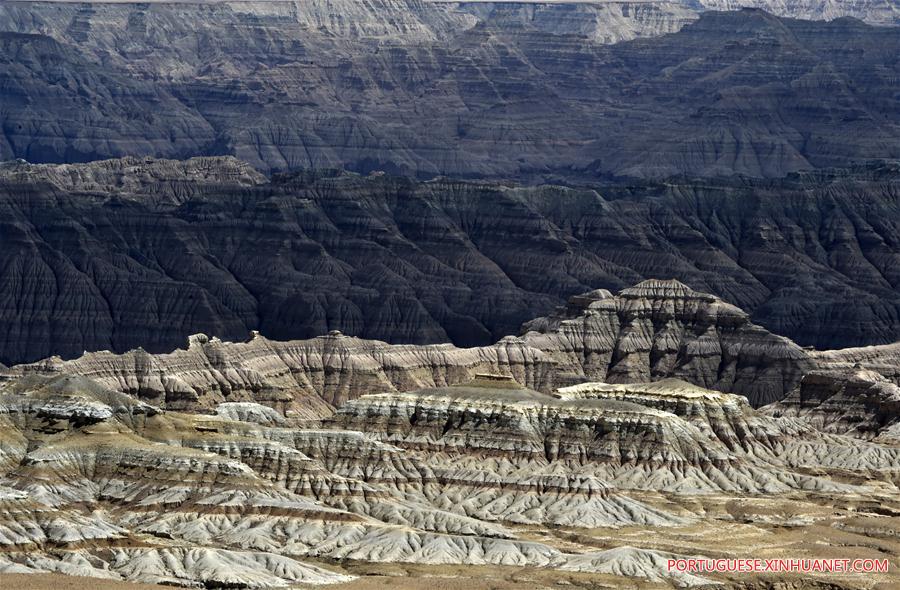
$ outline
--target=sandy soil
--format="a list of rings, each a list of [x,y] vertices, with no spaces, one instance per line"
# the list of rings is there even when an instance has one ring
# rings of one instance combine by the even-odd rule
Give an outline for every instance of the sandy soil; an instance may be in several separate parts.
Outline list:
[[[638,590],[661,590],[669,586],[613,577],[584,574],[571,574],[533,568],[446,566],[438,567],[418,566],[414,564],[366,564],[347,568],[347,572],[362,576],[350,583],[325,586],[297,586],[296,588],[306,590],[532,590],[548,589],[571,590],[580,588]],[[145,585],[55,574],[0,574],[0,590],[173,590],[170,586]]]
[[[69,576],[58,574],[0,574],[0,587],[4,590],[159,590],[167,587],[154,585],[138,584],[105,580],[93,578]]]

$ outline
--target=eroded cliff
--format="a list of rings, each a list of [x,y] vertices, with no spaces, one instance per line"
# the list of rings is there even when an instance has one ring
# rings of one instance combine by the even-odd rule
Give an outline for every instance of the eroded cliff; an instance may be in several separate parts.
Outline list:
[[[787,339],[771,334],[750,322],[748,315],[710,295],[698,293],[675,281],[650,280],[624,291],[617,297],[602,291],[573,297],[568,307],[549,317],[528,322],[521,337],[508,336],[486,347],[458,348],[450,344],[430,345],[397,345],[345,336],[338,332],[304,341],[273,341],[256,334],[248,342],[226,342],[200,334],[190,337],[187,348],[154,355],[140,349],[118,354],[106,351],[89,353],[68,362],[57,357],[5,370],[8,375],[47,374],[78,374],[165,408],[192,411],[211,410],[223,403],[260,402],[304,420],[321,417],[362,394],[465,383],[478,374],[502,374],[527,387],[549,392],[560,386],[587,381],[640,382],[676,376],[712,388],[744,394],[757,406],[783,398],[814,365],[805,351]]]
[[[379,170],[426,178],[442,175],[491,178],[591,180],[611,176],[662,178],[675,174],[781,177],[790,172],[900,156],[897,102],[893,96],[900,28],[872,27],[853,19],[816,22],[777,18],[762,11],[706,12],[677,32],[608,45],[597,42],[672,30],[690,18],[678,5],[626,4],[495,7],[481,21],[482,4],[467,12],[420,0],[316,2],[110,3],[3,2],[0,7],[4,108],[0,134],[0,159],[20,157],[37,162],[70,162],[125,156],[179,157],[232,154],[265,171],[305,168],[341,167],[363,172]]]
[[[247,404],[229,417],[165,412],[81,377],[63,374],[52,377],[32,376],[0,384],[0,572],[49,572],[180,586],[267,588],[348,582],[369,563],[416,564],[422,573],[463,564],[476,574],[480,566],[527,567],[528,574],[562,581],[683,587],[735,581],[727,574],[700,577],[667,570],[665,560],[681,556],[671,540],[687,536],[691,555],[737,555],[730,538],[761,539],[761,557],[769,557],[773,534],[783,541],[774,549],[809,557],[823,538],[859,542],[858,555],[869,557],[894,548],[884,514],[896,509],[900,450],[848,437],[821,433],[795,420],[766,417],[752,410],[741,397],[705,390],[674,380],[648,385],[584,384],[565,389],[555,399],[492,375],[461,386],[364,396],[350,402],[321,427],[297,428],[265,423],[266,410]],[[634,529],[645,537],[633,546],[603,539],[609,531],[626,540]],[[889,572],[870,576],[871,581],[891,585],[897,578]],[[789,508],[781,509],[782,496],[789,496]]]
[[[532,188],[444,180],[420,183],[400,178],[332,173],[285,175],[267,181],[245,164],[230,158],[201,158],[184,161],[129,159],[70,165],[33,165],[11,162],[0,167],[0,319],[7,328],[0,335],[0,361],[7,365],[57,355],[69,358],[97,349],[121,352],[140,346],[152,353],[172,351],[194,333],[242,342],[252,329],[275,341],[315,337],[336,329],[350,335],[396,343],[454,342],[457,346],[486,345],[518,332],[521,323],[547,313],[571,296],[599,288],[617,291],[649,278],[676,278],[696,291],[712,293],[748,312],[752,321],[803,345],[831,348],[892,342],[900,338],[898,170],[888,163],[791,177],[777,181],[687,179],[580,189],[547,186]]]

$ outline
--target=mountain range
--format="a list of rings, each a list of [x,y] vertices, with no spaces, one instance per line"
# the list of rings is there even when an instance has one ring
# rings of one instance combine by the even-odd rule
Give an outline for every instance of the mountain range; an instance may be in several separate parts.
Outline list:
[[[548,313],[574,295],[599,288],[617,291],[648,278],[674,278],[746,310],[753,321],[802,345],[827,349],[890,343],[900,338],[898,207],[900,168],[890,163],[798,174],[779,180],[679,178],[583,188],[531,187],[441,179],[424,183],[380,174],[364,176],[339,172],[291,173],[269,179],[233,157],[177,161],[128,158],[75,165],[0,165],[0,263],[5,288],[0,293],[0,319],[7,328],[0,340],[0,363],[33,361],[55,354],[70,358],[92,350],[124,351],[141,346],[152,353],[173,350],[194,332],[240,342],[255,330],[275,340],[315,337],[331,330],[394,343],[454,343],[460,346],[486,345],[519,331],[522,323]]]
[[[892,590],[900,587],[900,7],[898,0],[216,0],[0,1],[0,588],[122,590],[177,587],[258,590],[332,585],[343,590],[524,590],[577,589]],[[748,558],[764,564],[809,560],[809,571],[722,571]]]
[[[0,4],[0,71],[4,102],[0,115],[0,158],[43,162],[74,162],[124,156],[184,157],[232,154],[264,172],[337,167],[365,173],[375,170],[427,179],[439,176],[527,181],[588,181],[616,177],[665,178],[676,174],[781,177],[789,173],[900,157],[900,113],[896,87],[900,32],[895,26],[873,26],[848,17],[826,22],[780,18],[759,10],[696,13],[680,4],[637,4],[629,8],[629,24],[651,10],[676,11],[638,34],[598,35],[581,12],[601,9],[595,4],[448,4],[406,0],[342,2],[113,3],[109,4],[6,2]],[[809,15],[792,2],[782,12]]]

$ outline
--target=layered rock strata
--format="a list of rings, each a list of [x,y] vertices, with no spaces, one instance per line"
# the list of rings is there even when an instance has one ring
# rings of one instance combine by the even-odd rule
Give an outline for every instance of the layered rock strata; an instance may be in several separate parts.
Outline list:
[[[672,31],[694,16],[680,4],[639,2],[510,7],[502,3],[488,13],[417,0],[309,0],[301,2],[101,3],[7,2],[0,4],[0,65],[4,74],[4,116],[0,130],[0,159],[22,158],[37,162],[74,162],[126,156],[178,157],[231,154],[264,171],[336,167],[365,172],[380,170],[423,178],[445,175],[459,177],[590,180],[612,176],[662,178],[681,173],[706,176],[742,174],[776,179],[790,173],[899,155],[897,102],[893,97],[900,28],[870,26],[849,17],[822,23],[778,18],[760,10],[705,12],[677,32],[607,45],[601,42]],[[868,10],[793,10],[794,3],[758,2],[773,11],[819,18]],[[870,11],[882,23],[897,4],[892,0]]]
[[[464,383],[479,374],[504,374],[526,387],[548,392],[560,386],[586,381],[637,382],[676,376],[707,387],[744,394],[757,406],[783,397],[813,365],[805,352],[794,344],[751,323],[747,314],[711,295],[697,293],[675,281],[650,280],[613,296],[607,291],[595,291],[571,298],[568,306],[547,317],[528,322],[521,337],[507,337],[490,346],[464,349],[448,345],[395,345],[349,337],[336,333],[304,341],[276,342],[255,334],[249,342],[230,343],[201,335],[191,336],[187,348],[155,355],[137,349],[120,355],[109,352],[89,353],[68,362],[57,357],[7,370],[6,374],[75,374],[89,377],[109,387],[165,408],[191,411],[220,409],[233,417],[231,402],[261,402],[301,420],[327,416],[333,409],[362,394]]]
[[[460,11],[475,16],[481,25],[504,30],[524,28],[559,35],[577,35],[596,43],[609,44],[641,37],[651,37],[676,32],[699,16],[688,6],[674,2],[560,2],[502,1],[479,0],[469,1],[437,0],[437,4],[448,4]]]
[[[0,361],[7,365],[58,355],[68,359],[97,349],[121,352],[140,346],[152,353],[172,351],[195,332],[239,342],[255,329],[274,341],[310,338],[337,329],[349,335],[395,343],[452,342],[458,346],[484,346],[518,331],[523,322],[547,313],[569,297],[602,287],[615,292],[649,278],[675,278],[697,291],[711,293],[747,311],[754,322],[801,344],[826,348],[892,342],[900,338],[896,259],[898,167],[882,164],[770,182],[689,180],[590,189],[524,188],[444,180],[421,184],[398,178],[329,173],[280,176],[269,182],[234,158],[197,158],[185,161],[126,159],[79,165],[41,166],[10,162],[0,167],[0,322],[9,327],[0,336]]]
[[[818,431],[796,419],[767,417],[751,409],[745,399],[670,379],[650,384],[581,384],[560,390],[555,397],[523,388],[510,378],[486,374],[465,385],[364,396],[346,403],[329,421],[312,428],[286,427],[270,408],[247,402],[222,404],[219,416],[167,412],[81,377],[62,374],[54,377],[31,376],[0,383],[0,572],[53,572],[174,585],[266,588],[348,581],[347,564],[364,562],[408,563],[423,566],[502,565],[642,578],[659,584],[704,585],[713,580],[669,572],[665,560],[679,557],[667,546],[598,543],[597,531],[651,530],[675,536],[734,525],[735,516],[718,515],[717,505],[736,507],[751,499],[763,506],[788,496],[802,502],[821,501],[835,528],[817,526],[815,535],[877,534],[869,511],[893,511],[900,482],[900,448]],[[770,522],[796,528],[816,522],[768,512]],[[703,544],[703,550],[721,556],[721,547]]]
[[[811,351],[811,356],[817,364],[825,368],[835,369],[840,372],[852,373],[856,369],[863,369],[877,373],[895,384],[900,385],[900,341],[891,344],[822,351]]]
[[[686,519],[635,501],[598,482],[563,475],[515,480],[470,479],[459,471],[455,482],[446,480],[429,462],[357,431],[266,427],[254,419],[266,410],[242,406],[244,422],[218,417],[163,413],[82,378],[62,377],[21,379],[0,387],[3,461],[0,476],[0,543],[3,549],[0,571],[46,571],[173,585],[232,586],[262,588],[349,581],[349,575],[302,559],[408,562],[427,564],[522,565],[577,571],[610,571],[689,584],[705,583],[702,578],[666,574],[655,564],[667,554],[638,549],[574,555],[551,546],[519,538],[506,523],[561,524],[579,527],[645,524],[672,526]],[[461,504],[453,499],[478,489],[471,502]]]
[[[497,389],[486,383],[405,393],[369,395],[345,404],[328,422],[334,426],[366,432],[425,461],[452,459],[442,469],[444,482],[469,478],[528,481],[550,490],[557,486],[572,489],[592,483],[608,482],[619,488],[669,491],[676,493],[778,493],[796,489],[851,492],[851,487],[804,473],[799,466],[895,473],[900,469],[900,450],[821,433],[801,422],[769,418],[754,411],[742,397],[706,390],[678,381],[665,381],[653,384],[619,385],[589,383],[560,389],[558,399],[525,390]],[[462,494],[453,501],[462,502],[466,510],[476,509],[478,496]]]
[[[523,326],[523,341],[543,352],[556,363],[556,386],[585,381],[605,381],[613,383],[644,382],[669,377],[677,377],[708,388],[744,394],[757,406],[782,398],[813,365],[806,352],[788,339],[774,335],[751,323],[747,314],[711,295],[696,292],[676,281],[650,280],[623,291],[615,298],[607,291],[599,290],[570,298],[568,305],[549,316],[533,320]]]
[[[798,387],[785,398],[761,409],[768,415],[798,417],[821,431],[852,435],[868,440],[876,439],[900,441],[900,388],[878,373],[857,367],[852,369],[830,369],[813,371],[804,376]]]

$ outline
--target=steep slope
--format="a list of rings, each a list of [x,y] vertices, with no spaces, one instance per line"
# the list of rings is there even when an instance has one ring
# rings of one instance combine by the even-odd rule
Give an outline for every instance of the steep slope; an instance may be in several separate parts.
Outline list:
[[[434,476],[447,485],[472,485],[466,479],[477,476],[484,486],[497,477],[497,485],[510,478],[542,481],[548,491],[559,485],[574,492],[595,479],[620,487],[690,494],[720,491],[751,493],[779,493],[790,489],[851,490],[838,484],[792,471],[798,466],[818,466],[829,469],[880,470],[892,473],[900,469],[900,451],[847,438],[822,434],[801,422],[777,420],[756,413],[742,397],[705,390],[673,379],[659,383],[621,386],[591,383],[560,389],[556,399],[516,388],[500,388],[489,382],[393,394],[368,395],[345,404],[327,423],[332,426],[371,433],[384,442],[398,446],[422,462],[442,461]],[[470,494],[457,495],[467,499],[461,510],[476,511],[479,498]],[[442,464],[449,458],[449,469]]]
[[[139,349],[120,354],[105,351],[88,353],[68,362],[56,356],[30,365],[20,365],[4,371],[6,375],[51,374],[77,374],[171,410],[201,411],[243,402],[263,403],[301,419],[324,417],[347,401],[364,394],[463,383],[480,374],[502,374],[527,387],[549,392],[560,386],[587,381],[639,382],[676,376],[704,386],[746,395],[755,406],[782,399],[815,364],[800,347],[751,323],[746,314],[710,295],[698,293],[675,281],[650,280],[624,291],[616,298],[604,290],[573,297],[568,307],[549,317],[529,321],[521,338],[507,336],[491,346],[461,349],[450,345],[396,345],[344,336],[338,332],[304,341],[273,341],[256,334],[247,342],[229,343],[200,334],[189,338],[187,348],[155,355]]]
[[[679,29],[684,23],[672,18],[695,14],[706,10],[726,11],[754,7],[779,16],[812,20],[832,20],[843,17],[852,17],[872,24],[883,25],[900,25],[900,5],[894,0],[667,0],[632,2],[611,2],[583,0],[431,0],[437,3],[450,3],[483,18],[496,18],[498,13],[504,18],[532,20],[536,26],[556,32],[578,32],[599,40],[612,38],[618,40],[630,33],[634,36],[646,36]]]
[[[515,375],[527,385],[548,389],[552,386],[553,366],[540,351],[529,347],[520,340],[510,337],[490,347],[459,349],[451,345],[390,345],[384,342],[363,340],[335,333],[305,341],[272,341],[256,335],[248,342],[229,343],[199,335],[191,337],[187,348],[153,356],[140,349],[119,355],[107,352],[88,353],[78,359],[63,361],[57,357],[33,364],[14,367],[7,373],[70,373],[86,376],[116,390],[140,397],[166,408],[193,411],[213,409],[223,402],[252,402],[263,403],[300,418],[316,418],[330,414],[333,408],[361,394],[389,390],[404,390],[431,385],[467,381],[477,373],[502,372]]]
[[[528,28],[557,35],[579,35],[595,43],[613,43],[640,37],[650,37],[675,32],[698,17],[695,11],[685,3],[661,1],[657,2],[563,2],[470,0],[461,2],[436,0],[436,2],[451,5],[463,12],[474,15],[484,25],[500,29],[517,28]]]
[[[123,70],[105,67],[83,55],[75,48],[43,35],[4,32],[0,33],[0,78],[4,108],[0,116],[0,159],[20,157],[35,161],[81,161],[95,159],[98,154],[152,153],[172,157],[185,157],[210,151],[216,133],[203,116],[182,103],[163,85],[131,77]]]
[[[412,0],[315,2],[97,4],[9,2],[0,4],[0,30],[4,30],[4,87],[14,100],[5,100],[0,138],[0,158],[22,157],[33,161],[70,162],[121,156],[234,155],[265,171],[305,168],[342,167],[364,172],[379,170],[426,178],[442,175],[532,180],[560,177],[572,180],[617,176],[662,178],[673,174],[781,176],[793,171],[844,165],[878,157],[900,157],[900,116],[894,94],[900,27],[871,27],[850,18],[820,23],[780,19],[760,11],[706,12],[676,33],[609,45],[593,42],[580,31],[535,19],[478,18],[445,5]],[[39,43],[41,59],[11,57],[32,54]],[[123,87],[126,100],[112,100]]]
[[[765,413],[751,409],[744,398],[703,389],[678,380],[671,379],[653,383],[621,385],[598,383],[586,383],[560,389],[556,394],[563,400],[597,400],[609,402],[627,401],[643,407],[677,416],[699,431],[694,445],[687,445],[695,454],[698,447],[714,456],[719,448],[729,449],[724,453],[746,458],[751,465],[758,460],[778,472],[780,465],[806,474],[839,473],[842,469],[870,471],[895,482],[900,449],[894,446],[868,443],[845,436],[822,433],[805,421],[769,417]],[[727,470],[719,471],[723,463],[693,456],[688,461],[703,469],[711,462],[715,466],[717,476],[735,485]],[[751,477],[757,486],[762,480],[773,486],[772,475],[762,478],[752,475],[755,469],[746,466],[736,469],[741,478]],[[678,468],[685,463],[674,459],[675,479],[690,480],[691,476]],[[820,484],[801,479],[788,484],[808,489]],[[642,481],[639,471],[634,477],[636,482]],[[812,466],[824,471],[807,471]],[[723,485],[720,479],[714,485]],[[635,467],[629,462],[628,469]]]
[[[785,398],[760,410],[773,416],[798,417],[822,431],[857,436],[861,438],[900,441],[900,388],[876,372],[857,367],[853,369],[833,369],[813,371],[803,377],[798,387]]]
[[[541,543],[521,539],[497,521],[516,521],[519,510],[487,508],[476,518],[440,507],[432,468],[360,433],[272,428],[213,417],[167,415],[81,378],[62,376],[50,379],[32,378],[0,386],[0,419],[3,439],[26,442],[12,447],[0,475],[0,569],[23,572],[43,571],[172,585],[264,588],[345,582],[353,578],[301,559],[408,562],[430,564],[497,564],[594,571],[615,570],[626,574],[700,584],[704,579],[663,573],[659,568],[629,567],[631,561],[659,560],[667,554],[640,550],[626,556],[596,551],[590,561]],[[680,519],[595,485],[585,493],[595,496],[593,512],[587,516],[546,489],[546,497],[534,498],[527,522],[550,524],[559,520],[576,526],[679,523]],[[350,458],[367,473],[382,472],[378,483],[343,472],[343,461]],[[511,492],[530,497],[525,481]],[[391,474],[406,481],[391,483]]]
[[[824,367],[850,372],[851,369],[864,369],[872,371],[884,377],[895,384],[900,385],[900,342],[893,342],[886,345],[857,347],[836,350],[820,351],[812,351],[811,356],[815,359],[816,363]]]
[[[619,290],[649,278],[676,278],[699,292],[710,292],[747,311],[752,321],[801,344],[827,348],[890,342],[900,339],[900,268],[898,258],[900,173],[895,165],[877,164],[852,170],[799,175],[778,181],[674,179],[664,184],[638,183],[586,189],[524,188],[446,180],[422,183],[392,177],[318,174],[280,176],[269,182],[233,158],[197,159],[181,162],[130,159],[61,166],[8,163],[0,167],[0,320],[7,328],[0,336],[0,361],[7,365],[57,355],[70,358],[95,349],[121,352],[140,346],[153,353],[173,350],[195,332],[241,342],[253,329],[276,341],[315,337],[336,329],[353,336],[399,343],[452,342],[459,346],[485,345],[517,332],[522,323],[552,310],[571,296],[599,288]]]
[[[539,318],[525,324],[523,340],[541,351],[555,363],[555,385],[592,381],[619,383],[645,382],[666,377],[678,377],[708,388],[740,393],[746,396],[757,406],[780,399],[814,366],[805,352],[788,339],[774,335],[751,323],[746,313],[707,294],[697,293],[676,281],[649,280],[622,291],[616,298],[604,290],[571,298],[568,306],[545,318]]]
[[[853,17],[873,24],[884,25],[900,25],[900,5],[892,0],[695,0],[705,10],[735,10],[747,7],[759,8],[775,14],[811,20],[831,20],[844,17]]]
[[[527,567],[528,575],[568,580],[563,571],[593,574],[584,581],[656,588],[730,582],[726,574],[700,577],[667,570],[665,560],[684,557],[664,539],[691,537],[691,555],[735,556],[727,539],[736,530],[753,538],[779,540],[778,548],[804,558],[821,549],[813,541],[856,541],[861,558],[895,554],[888,515],[896,513],[900,449],[818,432],[798,421],[766,417],[752,410],[741,397],[704,390],[673,379],[649,385],[581,384],[551,397],[491,376],[461,386],[364,396],[348,403],[321,428],[269,426],[257,419],[268,412],[245,403],[237,418],[165,412],[81,377],[64,374],[0,382],[0,572],[50,572],[181,586],[272,588],[346,582],[367,563],[416,564],[420,576],[454,565]],[[633,546],[602,539],[609,531],[628,539],[634,529],[646,538]],[[755,525],[741,524],[741,515],[757,511],[767,515]],[[896,574],[871,574],[872,583],[892,584]],[[773,510],[783,496],[790,496],[790,511]]]

